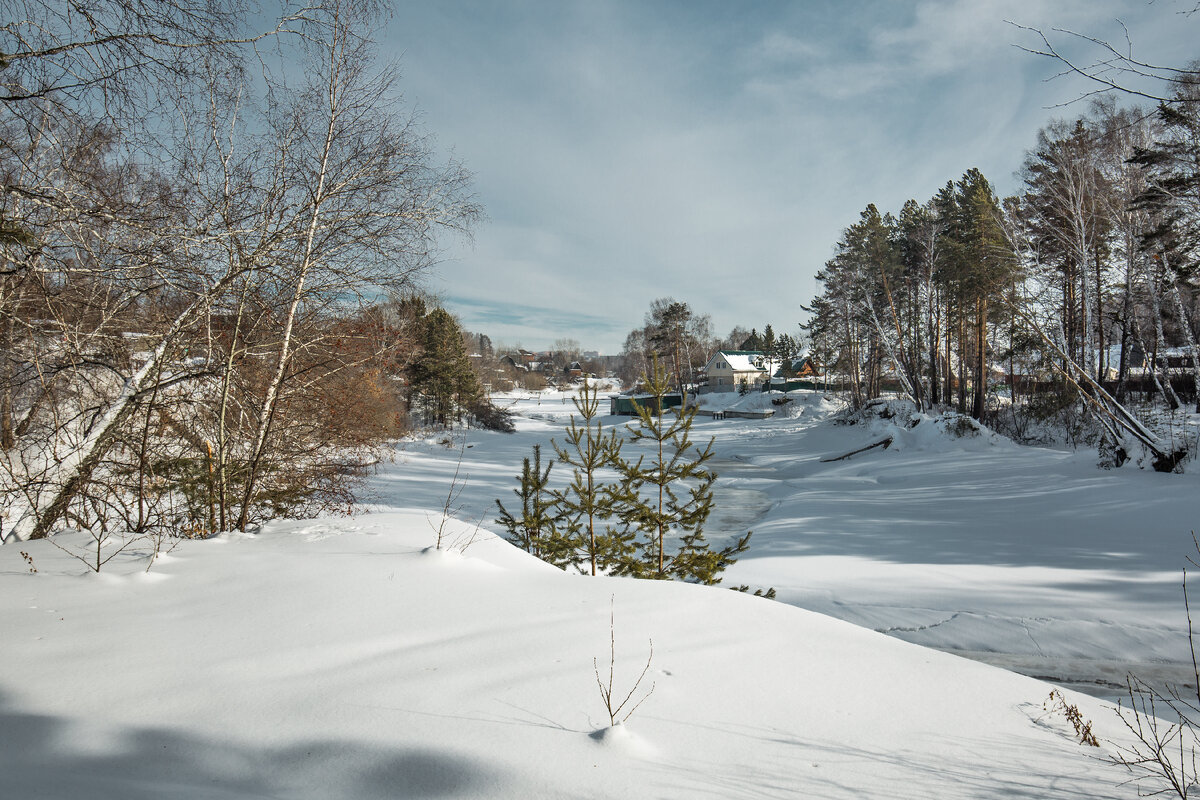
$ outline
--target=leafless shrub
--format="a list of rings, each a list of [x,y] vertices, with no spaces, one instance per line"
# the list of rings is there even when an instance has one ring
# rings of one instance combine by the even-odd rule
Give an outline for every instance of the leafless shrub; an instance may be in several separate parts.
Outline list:
[[[622,712],[633,700],[649,670],[653,659],[653,640],[649,639],[649,653],[646,663],[638,677],[624,697],[618,702],[619,691],[614,689],[615,679],[615,610],[613,597],[610,601],[610,657],[607,681],[602,680],[597,658],[593,659],[596,683],[610,720],[610,726],[625,722],[653,692],[656,684],[652,683],[649,689],[621,716]]]
[[[462,465],[466,447],[466,436],[462,435],[455,467],[440,514],[438,524],[434,525],[431,519],[429,523],[435,533],[435,549],[440,550],[445,549],[465,552],[477,539],[480,529],[481,519],[475,526],[474,530],[469,536],[463,535],[451,538],[446,529],[447,522],[461,510],[458,500],[469,476],[462,473]],[[448,447],[454,446],[451,437],[446,437],[438,443]]]
[[[102,568],[116,557],[141,540],[143,536],[129,535],[115,536],[106,529],[102,527],[98,529],[88,529],[84,531],[92,541],[77,549],[64,544],[54,535],[45,538],[58,549],[86,566],[90,571],[100,573]]]

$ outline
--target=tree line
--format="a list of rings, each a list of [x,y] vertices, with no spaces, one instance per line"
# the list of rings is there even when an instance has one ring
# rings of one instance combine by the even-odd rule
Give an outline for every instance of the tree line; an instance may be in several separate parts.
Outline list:
[[[888,388],[908,394],[920,409],[947,403],[976,418],[1009,423],[1019,435],[1032,418],[1071,409],[1088,416],[1114,448],[1133,438],[1172,463],[1172,444],[1159,442],[1131,418],[1126,406],[1137,392],[1149,392],[1174,410],[1187,398],[1199,404],[1200,354],[1197,349],[1197,248],[1200,244],[1200,145],[1200,83],[1191,72],[1175,78],[1172,98],[1152,111],[1119,107],[1110,98],[1096,103],[1086,115],[1046,125],[1023,162],[1021,193],[1001,200],[981,172],[973,168],[922,204],[910,199],[897,214],[881,213],[873,203],[841,235],[833,256],[818,274],[822,292],[812,301],[807,329],[822,361],[832,366],[856,408]]]
[[[710,316],[693,310],[689,303],[668,297],[653,300],[641,326],[629,332],[624,343],[619,376],[626,387],[638,384],[640,377],[653,373],[655,361],[661,362],[674,389],[695,388],[703,379],[703,368],[719,350],[745,350],[761,352],[781,363],[800,356],[807,350],[799,335],[777,334],[769,321],[761,334],[754,328],[748,331],[744,327],[736,326],[723,338],[714,335]]]
[[[436,260],[442,235],[467,233],[481,216],[466,170],[457,162],[438,162],[431,139],[400,101],[394,68],[379,61],[371,34],[384,20],[376,4],[331,0],[288,7],[265,30],[236,3],[175,4],[111,0],[86,6],[21,1],[0,28],[0,442],[1,536],[42,537],[58,526],[206,532],[246,527],[276,514],[343,508],[353,500],[352,476],[373,458],[372,447],[403,429],[412,410],[442,422],[478,401],[478,389],[459,375],[436,374],[431,354],[459,334],[444,310],[419,308],[408,299]]]

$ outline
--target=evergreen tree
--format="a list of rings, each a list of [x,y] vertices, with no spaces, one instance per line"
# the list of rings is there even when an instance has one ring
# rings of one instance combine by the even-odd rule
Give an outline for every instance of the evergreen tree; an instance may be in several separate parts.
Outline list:
[[[741,342],[739,349],[749,351],[761,351],[763,347],[763,341],[762,336],[758,333],[756,329],[752,329],[750,335],[746,339]]]
[[[1002,296],[1001,291],[1008,283],[1016,266],[1014,255],[1001,227],[999,204],[989,183],[978,169],[970,169],[957,184],[953,217],[948,234],[947,251],[956,269],[964,322],[970,320],[970,349],[966,360],[974,373],[971,415],[976,419],[982,419],[984,413],[988,370],[988,315],[995,312]]]
[[[689,437],[695,414],[695,408],[664,409],[664,400],[669,391],[668,374],[654,360],[650,374],[644,376],[644,391],[651,397],[648,405],[635,404],[639,422],[631,431],[631,441],[649,444],[651,452],[634,463],[624,462],[621,468],[630,486],[642,489],[627,515],[643,535],[636,544],[637,556],[621,558],[615,573],[638,577],[681,580],[709,584],[718,583],[725,567],[734,562],[734,557],[747,549],[750,533],[728,547],[713,552],[701,531],[712,510],[713,496],[712,488],[717,476],[705,466],[712,456],[712,441],[702,450]]]
[[[696,348],[696,337],[692,326],[694,315],[688,304],[667,297],[654,300],[650,311],[646,316],[644,337],[653,354],[663,356],[671,366],[675,387],[683,392],[692,370],[692,350]]]
[[[785,369],[790,369],[790,362],[798,353],[799,349],[793,337],[785,333],[777,339],[774,351],[770,355],[778,361],[780,361]]]
[[[503,526],[508,540],[536,557],[561,567],[578,562],[573,550],[558,530],[559,517],[556,510],[556,498],[554,492],[548,488],[550,471],[553,465],[553,460],[543,470],[541,463],[541,445],[533,445],[534,457],[532,463],[529,457],[524,457],[519,489],[513,489],[513,493],[521,500],[521,513],[516,517],[504,507],[500,500],[495,501],[501,515],[495,521]]]
[[[421,407],[430,422],[445,425],[461,418],[463,411],[478,405],[482,396],[482,388],[473,370],[464,346],[462,334],[458,324],[450,313],[439,307],[425,315],[423,302],[418,299],[408,302],[413,306],[420,351],[409,371],[410,389],[409,407]]]
[[[572,481],[565,490],[556,493],[555,498],[566,525],[566,534],[575,550],[589,566],[592,575],[597,575],[597,566],[606,570],[616,562],[632,555],[632,540],[635,534],[625,525],[616,528],[608,522],[620,514],[620,509],[630,507],[635,498],[629,482],[607,483],[601,481],[598,472],[607,467],[621,469],[621,441],[613,431],[605,434],[598,418],[599,396],[597,388],[585,379],[580,393],[572,400],[583,421],[578,425],[573,415],[566,433],[566,446],[552,441],[560,462],[574,467]]]

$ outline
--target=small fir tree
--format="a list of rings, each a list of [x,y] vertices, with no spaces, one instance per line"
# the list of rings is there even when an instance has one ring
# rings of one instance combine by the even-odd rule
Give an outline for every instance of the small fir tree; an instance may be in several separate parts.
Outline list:
[[[573,414],[566,432],[566,443],[562,446],[552,441],[560,462],[574,467],[572,481],[564,491],[556,492],[555,497],[566,527],[566,535],[577,553],[588,565],[593,576],[598,568],[606,570],[619,561],[632,557],[635,533],[626,525],[613,526],[610,521],[621,518],[620,510],[632,506],[637,497],[629,482],[602,482],[598,473],[608,466],[624,473],[621,457],[622,440],[614,432],[604,433],[602,423],[598,420],[599,404],[598,390],[585,379],[581,389],[573,402],[582,419],[582,425],[578,424]]]
[[[541,559],[559,566],[565,566],[577,560],[570,545],[559,534],[555,494],[548,487],[553,460],[543,470],[541,463],[541,445],[533,445],[534,457],[532,463],[529,457],[524,457],[522,472],[519,478],[520,488],[512,491],[521,501],[521,516],[515,516],[507,510],[499,500],[495,501],[501,514],[495,521],[505,528],[507,539],[514,544]]]
[[[631,429],[631,441],[650,444],[651,452],[634,463],[624,462],[622,467],[627,483],[643,488],[627,515],[643,535],[637,543],[637,557],[620,559],[616,574],[714,584],[720,582],[720,573],[748,548],[749,533],[729,547],[714,552],[701,531],[712,510],[714,485],[717,475],[705,466],[712,456],[712,439],[702,450],[689,438],[696,411],[685,406],[667,411],[664,406],[669,387],[667,373],[654,360],[651,374],[644,377],[644,389],[651,399],[646,405],[636,404],[637,426]]]

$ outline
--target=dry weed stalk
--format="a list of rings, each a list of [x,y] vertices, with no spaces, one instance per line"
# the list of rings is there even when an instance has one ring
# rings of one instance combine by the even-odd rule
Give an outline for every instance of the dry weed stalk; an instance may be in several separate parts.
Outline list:
[[[1096,747],[1101,746],[1093,733],[1091,721],[1084,719],[1077,705],[1067,703],[1066,699],[1058,689],[1053,689],[1043,707],[1048,712],[1061,712],[1072,725],[1081,744]]]
[[[610,726],[625,722],[653,692],[656,684],[652,684],[649,690],[618,720],[618,716],[638,691],[651,666],[653,655],[653,640],[649,640],[650,650],[647,661],[639,676],[623,699],[614,706],[615,657],[615,597],[610,599],[610,658],[607,684],[601,678],[598,665],[598,659],[593,658],[596,682],[610,720]]]

